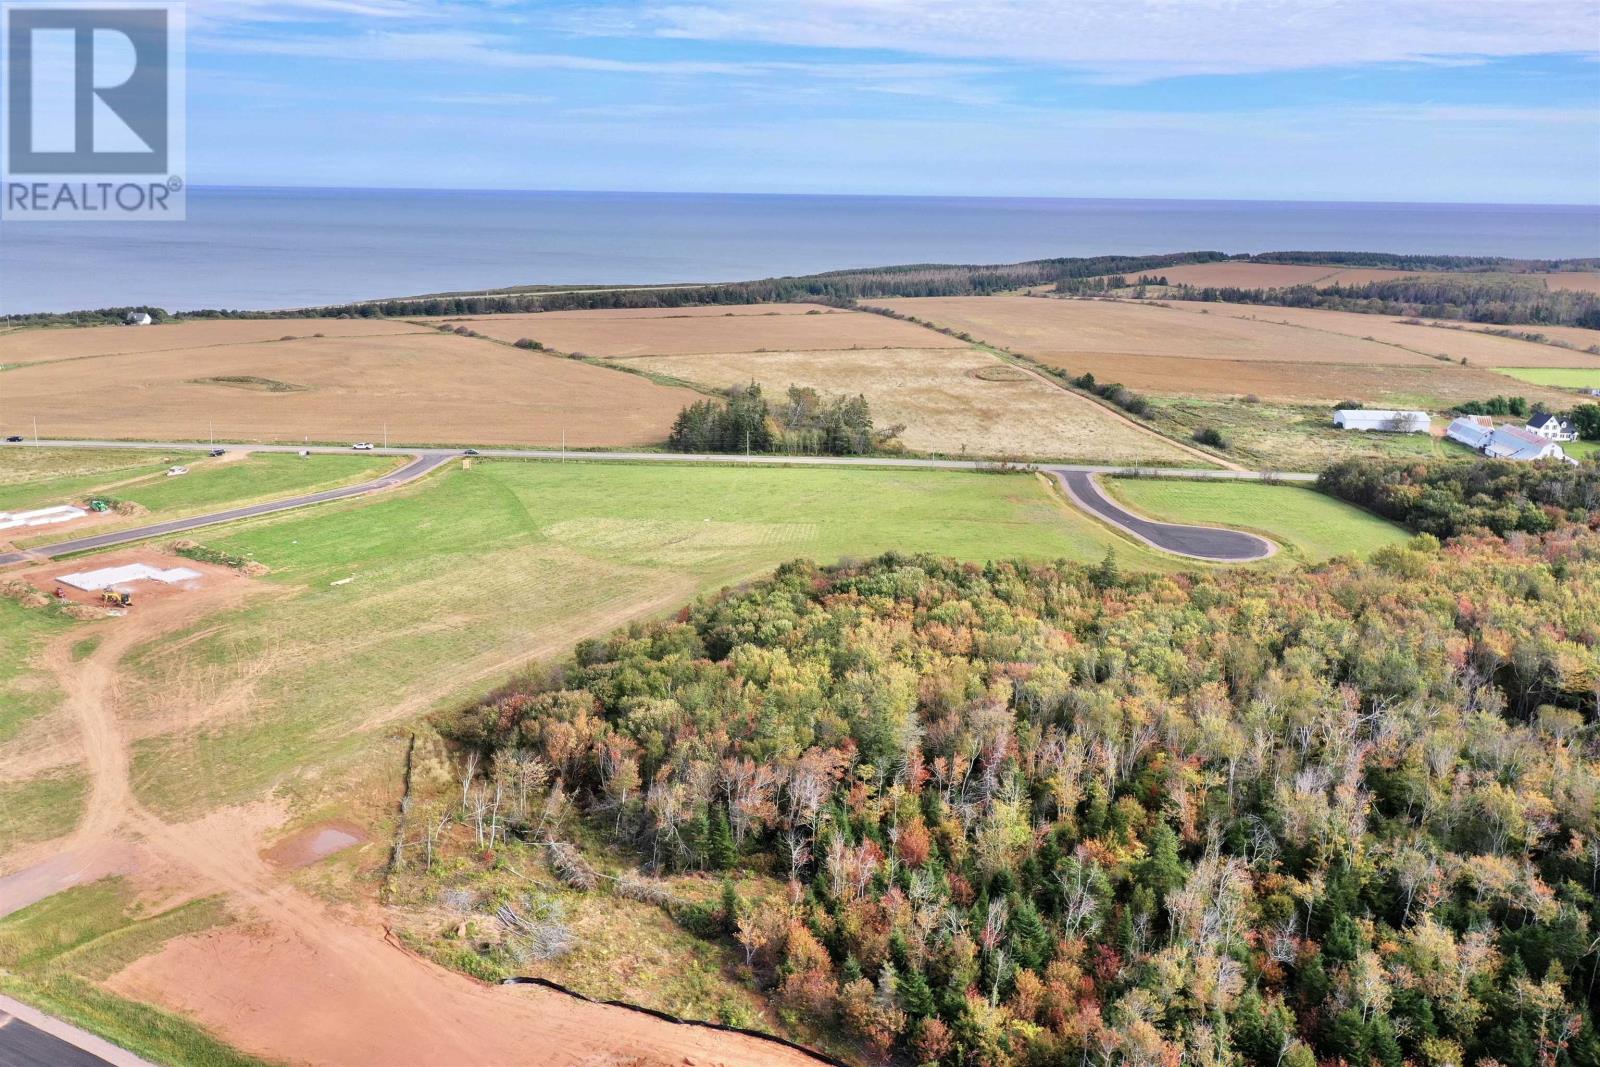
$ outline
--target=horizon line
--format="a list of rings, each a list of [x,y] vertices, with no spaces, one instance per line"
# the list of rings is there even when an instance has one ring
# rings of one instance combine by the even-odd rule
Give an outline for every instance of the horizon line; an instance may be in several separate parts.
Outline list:
[[[190,192],[241,191],[302,192],[473,193],[477,194],[693,197],[722,197],[803,199],[1029,201],[1095,202],[1124,203],[1320,205],[1344,206],[1554,208],[1600,211],[1600,202],[1582,203],[1558,201],[1388,200],[1267,198],[1253,197],[1145,197],[1081,196],[1045,194],[1023,195],[985,195],[958,193],[795,192],[751,191],[550,188],[443,186],[217,183],[190,185]]]

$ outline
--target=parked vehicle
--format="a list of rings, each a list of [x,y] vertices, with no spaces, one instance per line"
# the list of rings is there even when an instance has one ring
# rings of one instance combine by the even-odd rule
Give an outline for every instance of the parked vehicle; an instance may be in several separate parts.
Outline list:
[[[172,477],[185,475],[189,473],[189,468],[181,466],[176,466],[169,469],[166,473],[166,477]]]
[[[224,456],[226,453],[226,449],[220,448],[214,448],[208,452],[208,455],[213,458]]]

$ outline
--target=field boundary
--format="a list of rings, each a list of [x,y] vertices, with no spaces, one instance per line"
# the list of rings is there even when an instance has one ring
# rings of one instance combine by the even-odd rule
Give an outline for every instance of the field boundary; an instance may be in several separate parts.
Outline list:
[[[871,313],[897,319],[939,334],[956,337],[1004,362],[1030,373],[1056,388],[1097,406],[1121,421],[1182,451],[1215,466],[1234,471],[1244,471],[1243,467],[1164,433],[1140,422],[1102,398],[1081,390],[1058,378],[1046,367],[1029,356],[980,339],[969,339],[956,331],[914,318],[882,305],[859,304]]]

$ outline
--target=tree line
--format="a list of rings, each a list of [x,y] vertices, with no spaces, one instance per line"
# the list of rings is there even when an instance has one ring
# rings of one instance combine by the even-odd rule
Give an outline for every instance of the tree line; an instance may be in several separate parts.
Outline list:
[[[1541,534],[1569,525],[1600,525],[1600,461],[1590,461],[1577,466],[1553,462],[1537,463],[1469,459],[1431,462],[1363,459],[1346,459],[1326,468],[1319,476],[1317,486],[1321,490],[1421,532],[1445,538],[1474,531],[1487,531],[1502,537],[1515,533]]]
[[[863,396],[824,396],[815,389],[792,385],[776,407],[768,402],[758,382],[728,390],[723,400],[708,399],[692,403],[680,412],[669,435],[668,448],[689,453],[772,453],[850,456],[894,449],[902,426],[876,430],[868,403]]]
[[[1499,324],[1566,325],[1600,329],[1600,294],[1546,289],[1541,280],[1510,275],[1482,275],[1463,273],[1447,278],[1405,278],[1354,285],[1309,286],[1301,285],[1278,288],[1209,287],[1178,286],[1182,298],[1212,302],[1240,303],[1337,310],[1398,316]]]

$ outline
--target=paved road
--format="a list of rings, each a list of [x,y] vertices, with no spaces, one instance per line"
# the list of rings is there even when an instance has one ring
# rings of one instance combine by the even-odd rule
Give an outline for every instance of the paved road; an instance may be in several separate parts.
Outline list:
[[[152,1067],[148,1062],[104,1040],[7,997],[0,996],[0,1067]]]
[[[1272,544],[1250,534],[1149,522],[1116,507],[1097,490],[1088,476],[1155,474],[1193,479],[1315,481],[1315,475],[1207,469],[1080,465],[1044,467],[1061,480],[1077,504],[1160,548],[1201,559],[1245,561],[1271,555]],[[116,532],[83,537],[22,552],[0,553],[0,566],[26,561],[30,556],[51,558],[122,545],[210,526],[364,495],[417,479],[463,454],[457,449],[378,448],[369,454],[413,458],[406,466],[375,481]],[[957,470],[995,470],[995,462],[907,458],[751,455],[714,455],[648,452],[599,452],[529,449],[482,449],[484,457],[568,461]],[[199,443],[49,440],[38,442],[39,447],[207,452],[217,445]],[[284,453],[350,454],[347,447],[246,443],[221,446],[240,451]],[[1074,492],[1074,485],[1086,486],[1081,496]],[[33,444],[1,446],[25,449]]]
[[[228,522],[281,512],[310,505],[362,496],[417,479],[452,459],[457,453],[431,452],[417,457],[409,464],[373,481],[214,513],[173,520],[121,531],[83,537],[21,552],[0,553],[0,566],[26,561],[31,556],[54,558],[75,553],[111,547]]]
[[[912,458],[702,454],[494,448],[482,448],[483,457],[569,461],[772,466],[818,466],[960,470],[995,470],[998,464],[992,461]],[[39,447],[205,452],[216,446],[239,451],[289,453],[308,451],[314,454],[351,454],[349,447],[243,443],[210,445],[205,443],[41,440]],[[1038,464],[1041,468],[1113,475],[1159,474],[1164,477],[1231,480],[1276,480],[1313,483],[1315,474],[1224,470],[1211,468],[1160,468],[1127,466]],[[461,449],[393,447],[373,449],[376,455],[460,457]],[[0,446],[0,448],[31,448],[33,443]]]
[[[1058,468],[1049,470],[1061,483],[1075,503],[1103,520],[1160,549],[1188,557],[1217,562],[1247,562],[1271,556],[1276,550],[1274,543],[1256,535],[1234,530],[1160,523],[1138,516],[1117,504],[1104,494],[1089,472]]]

